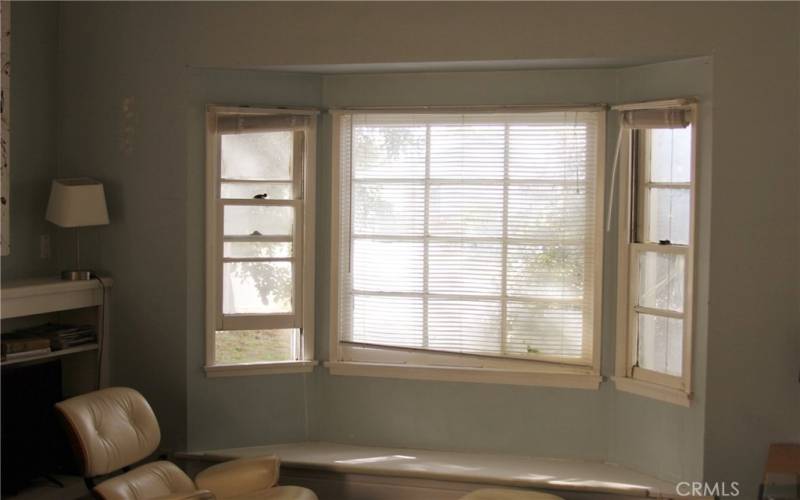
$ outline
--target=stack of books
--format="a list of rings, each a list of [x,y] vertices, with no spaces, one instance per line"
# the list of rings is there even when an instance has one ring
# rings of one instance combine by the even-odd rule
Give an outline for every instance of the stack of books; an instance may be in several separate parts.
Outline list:
[[[2,334],[2,360],[15,359],[45,354],[51,352],[96,342],[97,338],[95,328],[90,325],[69,325],[48,323],[46,324]]]
[[[51,344],[49,340],[38,336],[19,331],[2,335],[2,360],[8,360],[29,357],[44,354],[51,352]]]

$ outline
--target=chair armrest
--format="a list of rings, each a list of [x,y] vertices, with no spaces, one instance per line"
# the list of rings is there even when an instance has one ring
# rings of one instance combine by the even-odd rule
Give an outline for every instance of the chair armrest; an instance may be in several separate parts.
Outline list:
[[[210,467],[200,472],[195,479],[197,487],[204,490],[211,490],[218,498],[223,498],[240,495],[251,492],[270,488],[278,482],[280,461],[277,456],[262,456],[262,457],[244,458],[221,463]]]

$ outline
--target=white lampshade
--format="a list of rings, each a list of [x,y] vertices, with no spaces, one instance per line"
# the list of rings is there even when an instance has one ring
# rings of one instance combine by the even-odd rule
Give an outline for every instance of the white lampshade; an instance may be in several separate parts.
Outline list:
[[[61,227],[77,227],[101,225],[107,225],[109,221],[103,185],[101,182],[88,178],[73,178],[71,179],[59,179],[53,180],[46,216],[47,220]]]

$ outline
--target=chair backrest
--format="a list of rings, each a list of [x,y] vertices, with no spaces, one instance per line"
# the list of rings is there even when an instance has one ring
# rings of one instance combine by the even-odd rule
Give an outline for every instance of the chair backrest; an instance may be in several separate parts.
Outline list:
[[[152,409],[144,397],[133,389],[121,387],[113,387],[77,396],[57,403],[56,407],[65,419],[74,449],[82,463],[84,476],[91,477],[110,473],[143,459],[155,451],[160,442],[160,428]]]

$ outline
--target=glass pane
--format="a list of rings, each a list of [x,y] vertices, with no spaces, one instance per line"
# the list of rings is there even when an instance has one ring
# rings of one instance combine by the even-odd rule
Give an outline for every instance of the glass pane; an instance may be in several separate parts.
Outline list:
[[[683,255],[669,253],[649,252],[639,253],[639,293],[638,304],[647,307],[683,312],[684,299],[684,265],[685,259]]]
[[[503,185],[433,185],[430,189],[430,234],[434,236],[464,236],[497,237],[502,236],[503,201]]]
[[[564,186],[544,184],[540,185],[511,185],[508,194],[508,236],[514,238],[523,238],[541,241],[584,240],[592,225],[591,198],[585,189],[577,185],[568,187]]]
[[[465,353],[501,354],[502,348],[500,327],[501,323],[501,305],[499,301],[468,301],[437,299],[431,298],[428,307],[428,348],[438,350]]]
[[[295,329],[277,329],[269,330],[217,331],[215,337],[215,364],[228,364],[279,361],[290,361],[295,359],[294,351],[299,330]]]
[[[353,243],[353,289],[361,291],[403,292],[422,292],[423,266],[423,242],[418,242],[383,240],[372,240],[356,239]]]
[[[399,183],[395,184],[369,183],[356,183],[353,188],[352,214],[353,222],[353,233],[361,235],[379,234],[386,235],[422,235],[424,224],[424,185]]]
[[[223,314],[264,314],[289,313],[293,311],[292,298],[293,292],[292,273],[292,264],[288,262],[229,262],[223,264]]]
[[[541,246],[510,244],[507,250],[508,266],[507,287],[509,295],[519,297],[558,299],[582,299],[583,293],[585,256],[583,248],[575,246]]]
[[[649,147],[650,181],[655,182],[666,182],[670,183],[691,182],[691,167],[692,137],[691,126],[683,129],[654,129],[649,131]]]
[[[502,247],[500,243],[442,242],[430,242],[429,247],[428,272],[429,278],[429,292],[434,293],[444,293],[462,295],[487,295],[500,296],[502,268]]]
[[[292,187],[292,183],[261,183],[239,182],[231,183],[223,182],[221,185],[221,197],[225,199],[253,199],[258,195],[266,195],[266,199],[293,199]]]
[[[294,218],[294,211],[293,207],[271,206],[232,206],[224,206],[224,235],[229,236],[257,236],[261,235],[276,236],[291,236],[293,232]]]
[[[370,178],[423,178],[425,174],[426,142],[426,127],[409,125],[403,126],[383,126],[364,123],[354,125],[352,134],[352,157],[353,177],[357,179]],[[370,115],[362,115],[359,121],[366,122],[370,120]]]
[[[562,356],[570,358],[588,358],[592,353],[591,339],[584,339],[583,333],[584,323],[584,316],[580,305],[558,304],[549,305],[545,304],[509,301],[507,307],[507,328],[506,353],[514,355],[533,355]]]
[[[445,178],[450,179],[502,179],[504,174],[505,140],[505,126],[488,124],[464,124],[462,125],[448,125],[432,126],[430,132],[431,139],[430,152],[431,163],[430,168],[430,176],[435,179]]]
[[[224,179],[266,180],[292,180],[293,133],[289,131],[271,131],[267,132],[236,134],[226,134],[221,136],[221,174]]]
[[[668,240],[673,244],[687,245],[689,241],[690,223],[690,189],[675,189],[653,188],[648,190],[649,205],[648,205],[649,213],[647,217],[648,229],[646,236],[646,242],[659,242],[663,240]]]
[[[373,296],[366,296],[354,295],[353,300],[352,331],[352,341],[359,342],[411,347],[422,347],[422,315],[423,307],[421,298],[413,297]]]
[[[292,242],[224,242],[224,258],[238,258],[269,257],[280,258],[292,256]]]
[[[638,339],[638,366],[650,370],[677,376],[681,376],[682,370],[683,336],[683,320],[643,314],[638,314],[638,321],[639,332]]]

